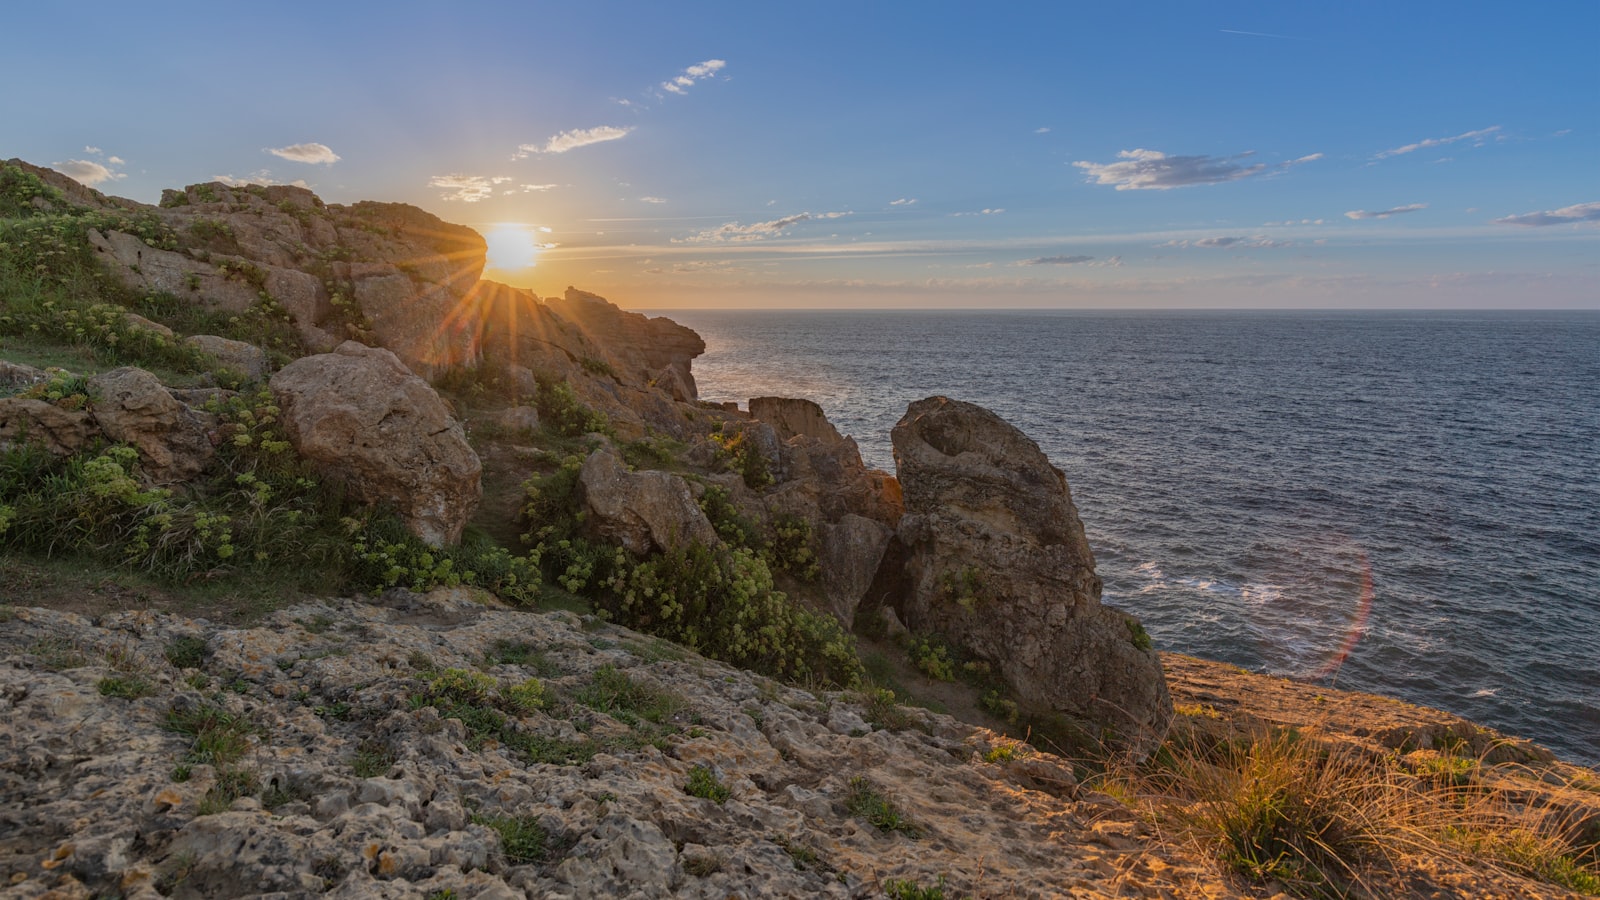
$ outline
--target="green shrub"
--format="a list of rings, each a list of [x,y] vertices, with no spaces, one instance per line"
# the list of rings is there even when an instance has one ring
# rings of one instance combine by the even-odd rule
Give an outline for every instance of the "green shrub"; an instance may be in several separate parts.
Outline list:
[[[894,879],[884,882],[883,889],[886,897],[890,900],[944,900],[945,876],[940,876],[935,886],[925,887],[910,879]]]
[[[811,524],[807,519],[786,515],[777,517],[773,524],[773,537],[761,555],[772,570],[787,572],[802,581],[813,582],[820,576],[820,567]]]
[[[759,556],[746,549],[709,548],[697,543],[682,545],[618,571],[611,580],[608,592],[595,600],[621,623],[690,647],[696,651],[762,673],[795,681],[810,680],[848,686],[860,678],[860,663],[854,651],[854,642],[833,617],[803,609],[774,588],[771,573]]]
[[[910,660],[917,669],[935,680],[950,682],[956,681],[958,669],[950,647],[941,640],[927,636],[919,636],[913,640],[908,650]]]
[[[749,436],[751,432],[746,429],[736,429],[731,432],[724,430],[722,423],[718,423],[717,429],[708,436],[718,448],[718,455],[731,470],[740,474],[747,487],[757,491],[773,484],[773,479],[767,460]]]
[[[164,655],[168,662],[178,669],[197,669],[202,666],[207,655],[207,645],[205,640],[197,636],[185,635],[172,639],[164,649]]]
[[[1141,623],[1136,619],[1129,617],[1125,621],[1130,634],[1130,642],[1138,649],[1148,651],[1154,647],[1150,636]]]
[[[608,664],[598,669],[588,683],[574,695],[574,701],[631,725],[642,721],[658,724],[664,723],[686,706],[686,701],[674,693],[652,686]]]
[[[603,415],[591,409],[580,400],[569,383],[538,372],[536,376],[537,390],[535,402],[542,426],[548,427],[563,436],[576,437],[594,432],[610,433],[611,429],[608,419]]]
[[[731,789],[724,784],[708,766],[696,765],[690,769],[689,777],[684,789],[689,795],[714,801],[719,804],[725,803],[731,796]]]

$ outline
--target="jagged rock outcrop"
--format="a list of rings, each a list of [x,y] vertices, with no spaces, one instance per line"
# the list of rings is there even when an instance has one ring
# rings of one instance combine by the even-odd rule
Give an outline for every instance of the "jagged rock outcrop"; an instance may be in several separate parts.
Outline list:
[[[814,439],[824,444],[836,444],[845,440],[834,425],[828,420],[820,405],[810,400],[795,398],[759,397],[748,400],[748,409],[751,416],[773,427],[780,440],[786,441],[801,435]]]
[[[331,353],[300,358],[277,372],[268,383],[282,410],[282,427],[298,453],[330,476],[347,483],[364,501],[392,505],[415,535],[435,547],[456,542],[481,495],[481,464],[449,408],[428,384],[408,370],[393,352],[348,341]]]
[[[390,349],[415,371],[430,373],[475,361],[472,333],[459,314],[482,271],[487,245],[477,233],[405,204],[362,202],[351,206],[327,205],[306,189],[289,186],[231,186],[212,182],[165,193],[161,208],[126,206],[150,212],[171,229],[178,249],[153,247],[135,235],[112,230],[90,232],[91,244],[114,278],[135,289],[165,291],[212,308],[237,313],[260,306],[269,315],[288,312],[303,342],[314,351],[327,351],[344,339],[355,338]]]
[[[82,451],[97,432],[90,412],[85,409],[67,409],[42,399],[11,397],[2,397],[0,401],[0,449],[31,443],[59,457]]]
[[[695,399],[697,391],[689,361],[705,351],[704,341],[692,330],[664,317],[649,318],[641,314],[623,311],[602,297],[569,287],[562,298],[547,298],[545,303],[558,314],[573,324],[590,340],[606,349],[616,361],[613,365],[620,373],[645,381],[657,381],[661,372],[668,371],[684,396],[673,398],[686,401]]]
[[[1149,750],[1164,737],[1172,714],[1172,703],[1158,657],[1136,618],[1101,604],[1101,581],[1064,477],[1029,438],[991,412],[972,404],[937,396],[912,403],[890,435],[906,505],[897,536],[906,550],[909,590],[899,609],[913,632],[936,633],[994,667],[1024,707],[1038,713],[1058,712],[1110,728],[1112,741],[1137,751]]]
[[[585,461],[579,474],[579,488],[586,515],[585,527],[594,538],[619,544],[638,557],[688,543],[715,544],[719,542],[715,530],[697,504],[686,482],[678,476],[658,471],[632,472],[613,450],[603,447],[593,451]]]

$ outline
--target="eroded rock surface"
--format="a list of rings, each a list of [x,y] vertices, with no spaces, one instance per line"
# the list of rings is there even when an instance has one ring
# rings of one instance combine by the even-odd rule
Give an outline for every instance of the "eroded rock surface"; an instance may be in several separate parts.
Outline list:
[[[992,413],[972,404],[935,396],[912,404],[891,434],[906,510],[897,535],[907,553],[906,574],[910,586],[899,610],[913,632],[940,635],[993,666],[1025,707],[1037,713],[1060,713],[1110,729],[1104,736],[1136,750],[1150,749],[1164,737],[1172,714],[1172,703],[1158,657],[1136,618],[1100,603],[1101,583],[1065,478],[1030,439]]]
[[[410,372],[394,353],[352,342],[343,343],[332,353],[303,357],[274,374],[269,384],[281,408],[284,431],[299,453],[329,475],[350,485],[364,501],[392,505],[415,535],[436,547],[456,542],[481,495],[481,464],[449,408],[426,382]]]
[[[895,878],[932,888],[943,879],[947,896],[1084,897],[1239,896],[1206,862],[1149,842],[1150,828],[1115,800],[1076,789],[1071,769],[1000,735],[919,710],[904,710],[912,727],[890,731],[872,725],[858,694],[797,691],[622,629],[571,615],[512,612],[459,589],[420,596],[397,591],[378,604],[328,599],[275,612],[255,627],[235,628],[145,611],[109,612],[92,621],[70,613],[8,607],[0,639],[0,785],[0,897],[120,895],[131,898],[237,896],[423,897],[447,890],[462,898],[869,897]],[[481,674],[497,690],[540,678],[546,703],[508,717],[520,744],[482,737],[481,721],[426,698],[444,670]],[[237,759],[214,765],[194,757],[194,736],[171,729],[169,720],[209,709],[239,724],[245,743]],[[859,785],[892,802],[916,834],[881,830],[849,811],[847,800]],[[618,676],[669,701],[657,724],[595,686]],[[541,845],[513,847],[490,826],[501,819],[519,819],[543,830]],[[164,652],[180,636],[203,642],[196,669],[177,669]],[[724,803],[690,794],[686,788],[699,766],[730,791]],[[107,696],[97,687],[107,678],[136,679],[145,687],[132,698]]]
[[[719,542],[714,528],[696,503],[686,483],[678,476],[658,471],[632,472],[613,449],[603,447],[593,451],[585,461],[579,475],[579,486],[586,513],[586,528],[595,538],[619,544],[637,557],[689,543],[711,545]]]

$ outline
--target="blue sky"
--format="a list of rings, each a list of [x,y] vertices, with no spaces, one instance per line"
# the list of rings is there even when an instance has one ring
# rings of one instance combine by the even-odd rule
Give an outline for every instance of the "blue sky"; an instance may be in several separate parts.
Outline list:
[[[496,278],[550,294],[574,284],[631,307],[1600,307],[1600,3],[1205,3],[1088,4],[816,3],[104,3],[82,0],[20,5],[6,14],[11,38],[0,62],[0,154],[66,170],[107,192],[155,203],[162,188],[221,178],[307,184],[330,202],[405,201],[491,234]]]

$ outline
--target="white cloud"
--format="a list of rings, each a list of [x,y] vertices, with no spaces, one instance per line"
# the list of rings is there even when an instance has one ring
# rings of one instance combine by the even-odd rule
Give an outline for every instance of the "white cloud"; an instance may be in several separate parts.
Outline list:
[[[506,176],[473,176],[456,174],[441,176],[435,176],[429,180],[429,187],[440,188],[446,192],[441,196],[447,201],[478,202],[491,196],[496,186],[514,180]]]
[[[1446,145],[1462,141],[1473,141],[1476,146],[1481,146],[1491,136],[1504,139],[1499,133],[1503,129],[1498,124],[1490,127],[1443,138],[1432,138],[1377,153],[1374,158],[1381,159],[1410,153],[1417,150]]]
[[[958,217],[980,215],[995,215],[1004,213],[1006,210],[1003,208],[985,208],[978,211],[952,213],[951,216]]]
[[[222,183],[231,187],[241,187],[247,185],[271,186],[283,184],[296,187],[309,188],[308,184],[303,180],[297,179],[291,182],[282,182],[274,178],[269,170],[263,169],[249,175],[241,177],[227,175],[212,175],[210,180]]]
[[[125,164],[125,160],[118,156],[113,155],[108,158],[107,162],[112,165],[116,165],[120,166]]]
[[[1291,166],[1320,159],[1323,154],[1315,153],[1273,166],[1262,163],[1244,165],[1237,162],[1253,155],[1250,151],[1227,157],[1214,157],[1206,155],[1171,156],[1155,150],[1135,149],[1118,152],[1118,162],[1104,163],[1077,161],[1071,165],[1083,169],[1089,175],[1092,183],[1115,186],[1117,190],[1166,189],[1234,181],[1258,175],[1286,170]]]
[[[1060,255],[1056,256],[1041,257],[1022,261],[1021,265],[1035,266],[1042,265],[1074,265],[1093,261],[1095,257],[1087,255]]]
[[[522,184],[519,189],[524,193],[549,191],[559,186],[555,184]]]
[[[829,212],[817,214],[805,212],[772,220],[745,225],[735,222],[727,223],[716,228],[701,232],[687,239],[691,242],[743,242],[763,240],[780,235],[787,229],[804,221],[836,219],[851,214],[847,212]]]
[[[1313,219],[1305,218],[1300,220],[1289,220],[1264,223],[1263,227],[1280,227],[1295,226],[1318,225],[1325,225],[1325,219]]]
[[[1048,127],[1041,127],[1035,129],[1034,134],[1043,134],[1050,133],[1051,129]]]
[[[1504,224],[1526,226],[1544,226],[1570,224],[1586,222],[1600,222],[1600,202],[1587,202],[1549,211],[1541,211],[1509,216],[1493,220],[1494,224]]]
[[[890,202],[890,206],[907,206],[915,204],[918,200],[915,198],[900,198]]]
[[[710,77],[726,66],[726,61],[719,59],[711,59],[688,67],[680,74],[671,80],[660,83],[661,88],[667,91],[681,95],[687,93],[687,88],[691,86],[696,82]]]
[[[1220,236],[1189,240],[1172,240],[1156,246],[1163,247],[1188,248],[1204,248],[1219,249],[1226,248],[1249,249],[1273,249],[1294,246],[1293,242],[1272,240],[1263,236]]]
[[[91,155],[102,155],[103,153],[102,148],[90,145],[84,147],[84,152]]]
[[[564,131],[548,139],[544,145],[530,144],[520,144],[512,159],[521,159],[533,154],[540,153],[560,154],[585,146],[621,139],[633,131],[633,127],[598,126],[593,128]]]
[[[52,163],[52,167],[58,171],[87,186],[92,186],[109,181],[118,180],[126,176],[122,173],[118,173],[100,163],[89,160],[66,160]]]
[[[1380,219],[1386,219],[1394,215],[1418,211],[1427,208],[1427,203],[1414,203],[1379,211],[1356,210],[1348,211],[1343,215],[1353,220]]]
[[[652,204],[664,204],[668,202],[665,198],[650,196],[647,196],[639,198],[640,202]]]
[[[303,143],[280,148],[267,148],[263,151],[289,161],[307,164],[320,164],[331,165],[341,159],[330,147],[320,143]]]

